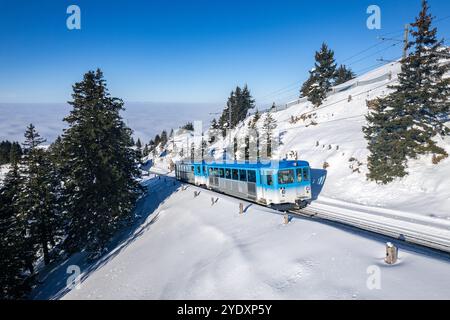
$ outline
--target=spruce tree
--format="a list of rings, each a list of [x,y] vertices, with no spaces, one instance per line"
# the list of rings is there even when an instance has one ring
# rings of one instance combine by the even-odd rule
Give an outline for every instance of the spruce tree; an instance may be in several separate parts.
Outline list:
[[[340,65],[336,72],[334,83],[335,86],[346,82],[355,78],[356,76],[352,70],[344,65]]]
[[[164,148],[165,144],[166,145],[168,141],[167,131],[165,130],[163,130],[161,134],[161,144],[162,146],[160,147]]]
[[[437,29],[432,27],[432,17],[428,12],[428,1],[423,0],[421,11],[415,22],[411,24],[413,40],[408,44],[409,54],[402,62],[401,72],[398,76],[398,84],[389,88],[394,90],[387,98],[377,99],[368,103],[370,111],[367,117],[367,127],[363,128],[367,140],[370,153],[368,179],[387,184],[397,177],[402,177],[407,174],[406,169],[408,158],[415,158],[419,155],[432,153],[434,159],[448,157],[447,152],[436,144],[435,137],[449,134],[449,130],[445,125],[445,120],[448,116],[450,109],[449,95],[450,85],[449,79],[443,78],[450,68],[448,64],[439,64],[442,58],[443,42],[436,39]]]
[[[389,96],[384,98],[379,98],[368,102],[368,107],[372,111],[365,117],[369,125],[363,128],[368,145],[368,149],[370,153],[368,160],[368,167],[369,171],[367,178],[378,183],[386,184],[393,181],[396,177],[402,177],[406,175],[406,140],[402,138],[406,129],[409,124],[404,122],[403,119],[396,118],[394,113],[392,112],[391,105],[398,103],[395,96]]]
[[[333,84],[333,81],[336,76],[336,65],[333,51],[329,49],[327,45],[323,43],[320,51],[315,53],[315,60],[316,60],[314,69],[310,73],[309,78],[301,88],[302,96],[308,97],[308,100],[316,107],[320,106],[325,99]]]
[[[22,298],[25,293],[30,289],[28,282],[29,279],[26,273],[27,265],[23,255],[27,250],[24,238],[26,234],[26,230],[24,222],[20,217],[18,205],[18,197],[21,191],[22,185],[22,178],[20,174],[18,164],[14,163],[6,175],[2,186],[0,186],[0,299],[15,299]]]
[[[143,155],[142,148],[142,144],[140,140],[140,138],[138,138],[138,139],[135,145],[136,145],[136,151],[138,159],[141,159]]]
[[[266,151],[266,155],[269,160],[272,156],[274,150],[272,150],[273,134],[273,130],[276,129],[277,125],[276,121],[273,117],[271,112],[267,112],[262,128],[263,132],[263,139],[261,148],[262,147]]]
[[[443,48],[443,40],[437,40],[437,28],[432,27],[433,18],[430,13],[427,0],[422,0],[422,8],[412,27],[411,34],[413,39],[407,46],[412,51],[402,62],[402,69],[398,76],[399,84],[393,87],[395,95],[399,97],[400,103],[393,108],[398,117],[406,118],[410,123],[407,134],[404,138],[410,140],[407,155],[414,158],[419,154],[425,154],[429,153],[447,156],[446,150],[436,145],[435,136],[450,134],[450,130],[444,125],[450,111],[450,79],[443,76],[450,71],[450,64],[441,64]]]
[[[257,109],[255,113],[249,122],[248,127],[251,129],[256,130],[258,121],[261,117],[261,115]]]
[[[42,252],[43,257],[45,264],[49,264],[51,259],[49,250],[54,247],[59,237],[61,217],[57,199],[58,197],[57,193],[59,182],[56,175],[55,167],[51,161],[49,153],[42,148],[41,144],[46,141],[41,137],[32,124],[30,124],[25,132],[24,153],[25,154],[21,162],[21,169],[23,177],[23,186],[19,195],[18,204],[21,216],[26,225],[26,235],[24,238],[27,244],[27,252],[24,253],[29,264],[36,258],[35,253]]]
[[[131,131],[125,124],[120,115],[124,104],[122,100],[110,96],[102,73],[99,69],[85,74],[83,80],[73,86],[72,100],[68,103],[74,108],[65,119],[69,126],[63,136],[66,167],[70,169],[66,171],[67,175],[64,180],[64,191],[66,207],[66,212],[70,218],[70,225],[65,243],[67,249],[72,252],[85,249],[91,252],[94,257],[103,251],[114,233],[126,223],[132,219],[133,208],[141,190],[136,178],[139,178],[138,160],[134,151],[131,136]]]

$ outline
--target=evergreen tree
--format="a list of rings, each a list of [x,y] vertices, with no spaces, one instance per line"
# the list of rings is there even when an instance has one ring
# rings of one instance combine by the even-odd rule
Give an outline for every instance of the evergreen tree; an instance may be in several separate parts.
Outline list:
[[[227,106],[223,111],[221,116],[219,119],[218,124],[222,131],[224,137],[227,129],[231,129],[235,128],[237,124],[244,120],[247,116],[249,111],[254,108],[254,101],[248,88],[246,84],[242,90],[238,85],[235,90],[236,91],[232,91],[228,99]],[[231,111],[231,124],[230,121],[230,109]]]
[[[214,118],[211,123],[210,128],[208,132],[209,138],[208,142],[211,144],[215,142],[218,134],[219,134],[219,125],[216,120],[215,118]]]
[[[406,173],[407,158],[415,158],[419,155],[431,153],[441,159],[448,156],[445,150],[437,145],[434,139],[437,135],[448,135],[450,130],[445,126],[445,120],[448,116],[450,109],[449,95],[450,87],[450,80],[444,78],[444,74],[449,71],[450,66],[440,63],[443,42],[436,39],[437,29],[432,27],[432,17],[428,12],[428,1],[422,0],[422,9],[415,22],[411,24],[413,40],[407,45],[411,51],[402,62],[402,70],[398,76],[399,84],[390,88],[394,90],[388,97],[370,102],[369,105],[372,109],[367,117],[368,123],[364,130],[371,154],[369,158],[369,173],[368,178],[382,183],[387,183],[398,177],[403,177]]]
[[[136,143],[136,151],[138,159],[141,159],[143,155],[142,148],[142,144],[140,140],[140,139],[139,137]]]
[[[149,148],[148,144],[145,144],[144,148],[142,152],[144,157],[148,156],[148,155],[150,151],[149,152]]]
[[[119,228],[132,219],[132,211],[141,189],[136,179],[140,174],[137,166],[138,160],[132,146],[131,131],[124,123],[119,113],[123,110],[123,100],[110,96],[102,72],[98,70],[86,73],[82,81],[73,86],[72,100],[68,103],[74,108],[65,120],[69,125],[63,136],[66,166],[71,169],[66,171],[67,175],[64,180],[64,189],[66,212],[70,217],[70,225],[65,243],[67,249],[71,252],[86,249],[95,256],[103,251],[111,237]]]
[[[406,168],[406,151],[405,144],[407,141],[402,138],[406,129],[409,124],[400,119],[395,117],[390,106],[395,103],[395,96],[389,96],[384,98],[380,98],[368,102],[368,106],[371,111],[366,117],[367,121],[369,125],[363,128],[368,145],[368,149],[370,152],[368,159],[368,167],[369,171],[367,178],[376,182],[386,184],[393,181],[397,177],[402,177],[406,175],[405,166]]]
[[[330,90],[336,75],[336,65],[333,51],[329,49],[327,45],[323,43],[320,51],[315,53],[315,60],[316,60],[314,69],[310,73],[310,77],[301,88],[302,96],[308,97],[308,100],[316,107],[320,106]]]
[[[164,147],[167,143],[168,142],[168,138],[166,130],[163,130],[161,134],[161,147],[164,148]]]
[[[443,40],[437,40],[437,29],[432,26],[433,17],[428,12],[429,8],[427,0],[422,0],[422,9],[415,22],[411,24],[411,33],[413,40],[407,45],[412,51],[402,62],[402,70],[398,77],[400,83],[392,88],[397,91],[393,93],[399,96],[400,103],[394,107],[394,111],[398,117],[406,118],[410,123],[406,138],[410,140],[407,155],[414,158],[419,154],[432,153],[447,156],[446,151],[437,145],[433,138],[439,135],[448,135],[450,131],[445,125],[445,121],[450,111],[449,95],[450,91],[450,79],[443,76],[450,71],[450,64],[439,64],[442,59]]]
[[[261,117],[261,115],[257,109],[256,111],[252,118],[249,122],[248,128],[255,130],[257,128],[257,124],[259,120]]]
[[[157,134],[154,139],[154,143],[155,149],[161,142],[161,138],[159,134]]]
[[[336,75],[334,83],[335,86],[346,82],[351,80],[355,78],[356,76],[352,70],[344,65],[340,65],[336,72]]]
[[[184,130],[193,131],[194,129],[194,127],[192,122],[188,122],[183,126],[180,128]]]
[[[54,247],[58,238],[60,230],[60,212],[57,200],[57,190],[59,183],[49,153],[39,146],[46,141],[41,137],[32,124],[30,124],[25,133],[24,151],[25,155],[21,164],[23,179],[23,186],[20,192],[18,202],[19,210],[27,231],[24,239],[27,244],[27,252],[24,253],[29,264],[36,259],[36,252],[42,252],[45,264],[50,264],[50,258],[49,250]]]
[[[26,231],[24,223],[19,217],[19,210],[17,204],[19,195],[21,191],[22,179],[19,170],[18,164],[14,163],[6,175],[3,184],[0,188],[0,299],[15,299],[22,298],[25,293],[30,289],[28,281],[29,279],[26,270],[27,265],[24,258],[23,253],[26,249],[24,238]]]

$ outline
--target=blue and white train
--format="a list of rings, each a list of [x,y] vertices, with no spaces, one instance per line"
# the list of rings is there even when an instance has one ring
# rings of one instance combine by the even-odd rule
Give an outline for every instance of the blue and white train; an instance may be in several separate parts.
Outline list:
[[[308,162],[295,160],[282,160],[265,163],[234,162],[214,163],[180,161],[175,164],[175,173],[178,180],[213,190],[219,192],[248,200],[280,210],[287,210],[298,207],[305,207],[311,198],[311,188],[310,167]]]

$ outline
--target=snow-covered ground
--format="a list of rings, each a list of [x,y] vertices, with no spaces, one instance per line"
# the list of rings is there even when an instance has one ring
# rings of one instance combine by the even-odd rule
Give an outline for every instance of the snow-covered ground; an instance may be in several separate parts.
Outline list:
[[[326,174],[326,179],[318,199],[339,200],[348,203],[391,209],[435,218],[450,219],[450,157],[436,165],[432,164],[431,155],[417,160],[409,160],[408,176],[387,185],[380,185],[366,180],[368,149],[362,130],[366,123],[365,116],[368,112],[366,101],[389,94],[387,86],[395,84],[400,67],[400,63],[390,63],[367,73],[338,87],[351,87],[350,89],[331,94],[319,108],[314,109],[310,103],[304,100],[282,111],[273,112],[273,116],[277,121],[280,143],[276,157],[283,158],[292,151],[297,152],[300,159],[309,161],[313,168],[322,169],[325,162],[329,164]],[[179,150],[183,147],[187,150],[187,142],[198,141],[200,137],[193,137],[183,134],[175,138]],[[233,134],[241,140],[246,134],[250,117],[245,120],[245,124],[234,130]],[[450,136],[437,142],[450,153]],[[211,147],[216,149],[215,159],[222,159],[220,142]],[[154,165],[162,164],[165,169],[167,161],[158,158]],[[265,114],[257,125],[261,127]],[[291,117],[298,118],[294,124]],[[305,119],[299,119],[303,114]]]
[[[307,219],[292,219],[288,225],[284,225],[282,216],[269,209],[246,203],[245,215],[238,215],[238,200],[190,186],[185,191],[172,178],[152,178],[145,182],[151,192],[139,205],[137,212],[145,216],[140,222],[117,239],[110,253],[94,264],[86,264],[82,259],[82,254],[76,255],[52,269],[43,285],[34,291],[34,298],[41,299],[53,298],[74,299],[395,299],[450,299],[450,259],[425,249],[399,244],[399,262],[391,266],[384,263],[386,239],[369,234]],[[82,271],[80,288],[71,290],[66,288],[66,280],[71,274],[66,272],[69,265],[79,265]],[[211,206],[211,197],[218,198],[218,202]],[[194,198],[194,190],[201,190],[200,195]]]

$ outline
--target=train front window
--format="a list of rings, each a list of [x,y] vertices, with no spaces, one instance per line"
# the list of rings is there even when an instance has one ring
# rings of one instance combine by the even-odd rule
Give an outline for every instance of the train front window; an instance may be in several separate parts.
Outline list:
[[[201,171],[199,170],[201,170],[199,165],[198,167],[197,165],[197,174],[200,175]]]
[[[239,180],[238,171],[237,169],[232,169],[232,179],[235,180]]]
[[[256,174],[254,170],[249,170],[248,173],[248,182],[256,183]]]
[[[303,180],[305,181],[309,181],[309,172],[308,168],[303,168]]]
[[[245,170],[239,170],[240,180],[241,181],[245,181],[246,183],[247,179],[247,171]]]
[[[278,172],[278,183],[281,184],[289,184],[294,183],[294,170],[290,169],[288,170],[282,170]]]

